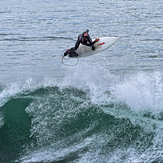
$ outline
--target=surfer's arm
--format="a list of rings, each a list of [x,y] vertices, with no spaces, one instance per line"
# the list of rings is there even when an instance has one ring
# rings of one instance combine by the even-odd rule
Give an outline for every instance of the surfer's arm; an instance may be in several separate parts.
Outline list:
[[[92,46],[95,42],[96,41],[89,43],[86,44],[86,46]]]
[[[86,46],[91,46],[100,40],[99,38],[96,38],[95,41],[92,42],[91,38],[89,36],[90,40],[89,38],[89,44],[88,42]]]
[[[89,35],[89,33],[87,36],[89,44],[88,42],[86,45],[87,46],[92,46],[95,42],[96,41],[92,42],[92,40]]]

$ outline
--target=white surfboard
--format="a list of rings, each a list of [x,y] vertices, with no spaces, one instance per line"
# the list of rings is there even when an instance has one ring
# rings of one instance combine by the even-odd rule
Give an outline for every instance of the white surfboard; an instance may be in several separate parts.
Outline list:
[[[89,56],[100,52],[107,49],[108,48],[114,44],[119,38],[117,37],[102,37],[104,38],[100,38],[100,40],[94,44],[95,48],[95,51],[94,49],[93,51],[91,46],[87,46],[80,44],[79,48],[77,50],[78,55],[79,55],[78,57],[80,58]]]

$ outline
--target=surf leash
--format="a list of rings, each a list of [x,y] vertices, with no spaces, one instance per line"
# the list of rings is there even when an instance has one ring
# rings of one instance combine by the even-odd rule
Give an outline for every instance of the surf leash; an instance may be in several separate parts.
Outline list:
[[[79,58],[77,57],[75,57],[77,60],[75,64],[72,64],[74,65],[64,63],[64,60],[69,60],[70,58],[69,59],[65,59],[65,56],[63,56],[62,59],[62,63],[67,66],[76,66],[78,63],[79,62]]]
[[[77,57],[73,57],[77,59],[76,63],[74,64],[73,65],[64,63],[64,60],[68,60],[72,58],[71,57],[65,58],[67,57],[63,55],[65,54],[63,54],[65,50],[62,52],[62,64],[66,65],[67,66],[76,66],[78,63],[79,62],[79,58]]]

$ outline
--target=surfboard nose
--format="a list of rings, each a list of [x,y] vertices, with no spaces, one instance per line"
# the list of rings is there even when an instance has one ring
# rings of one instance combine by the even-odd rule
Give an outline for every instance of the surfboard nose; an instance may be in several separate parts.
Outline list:
[[[119,38],[120,37],[111,37],[109,38],[110,46],[114,44]]]
[[[115,42],[120,38],[118,37],[112,37],[112,41],[113,39]]]

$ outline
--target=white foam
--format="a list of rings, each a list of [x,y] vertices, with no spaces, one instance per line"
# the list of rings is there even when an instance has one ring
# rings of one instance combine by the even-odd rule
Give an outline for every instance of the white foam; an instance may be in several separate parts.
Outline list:
[[[49,86],[49,87],[51,86],[55,86],[57,82],[54,80],[45,79],[39,82],[37,82],[31,78],[30,78],[27,80],[23,81],[19,83],[13,83],[9,85],[6,86],[2,91],[1,93],[0,91],[0,106],[3,106],[6,102],[12,98],[13,98],[17,95],[22,94],[26,94],[34,91],[40,88],[45,87],[45,88]]]
[[[51,144],[48,148],[44,147],[38,149],[34,151],[29,151],[31,152],[25,155],[27,156],[24,156],[20,159],[22,163],[35,162],[44,162],[59,161],[63,159],[67,156],[78,151],[79,150],[84,148],[88,146],[93,140],[93,138],[86,138],[84,141],[78,142],[73,143],[69,145],[66,145],[70,138],[71,139],[71,140],[76,139],[76,137],[80,137],[81,136],[79,135],[83,133],[78,133],[72,137],[73,136],[65,138],[67,139],[63,139],[60,141],[56,141],[55,143],[51,143]]]
[[[163,107],[163,78],[161,72],[137,72],[133,74],[127,74],[127,76],[122,77],[122,74],[118,75],[114,75],[104,68],[97,65],[94,67],[84,64],[79,65],[74,69],[70,69],[70,71],[65,77],[62,82],[62,86],[70,86],[85,90],[89,90],[91,99],[93,103],[101,103],[106,102],[108,103],[114,101],[119,102],[123,102],[129,106],[132,112],[137,114],[142,113],[146,113],[150,112],[150,114],[156,118],[159,118],[162,113]]]
[[[162,77],[160,73],[159,72],[147,73],[139,72],[139,73],[132,75],[128,78],[127,78],[122,82],[116,85],[115,86],[114,91],[116,95],[117,100],[120,101],[124,102],[129,106],[133,113],[137,113],[135,114],[142,113],[149,113],[156,118],[160,118],[163,108],[163,86]]]

